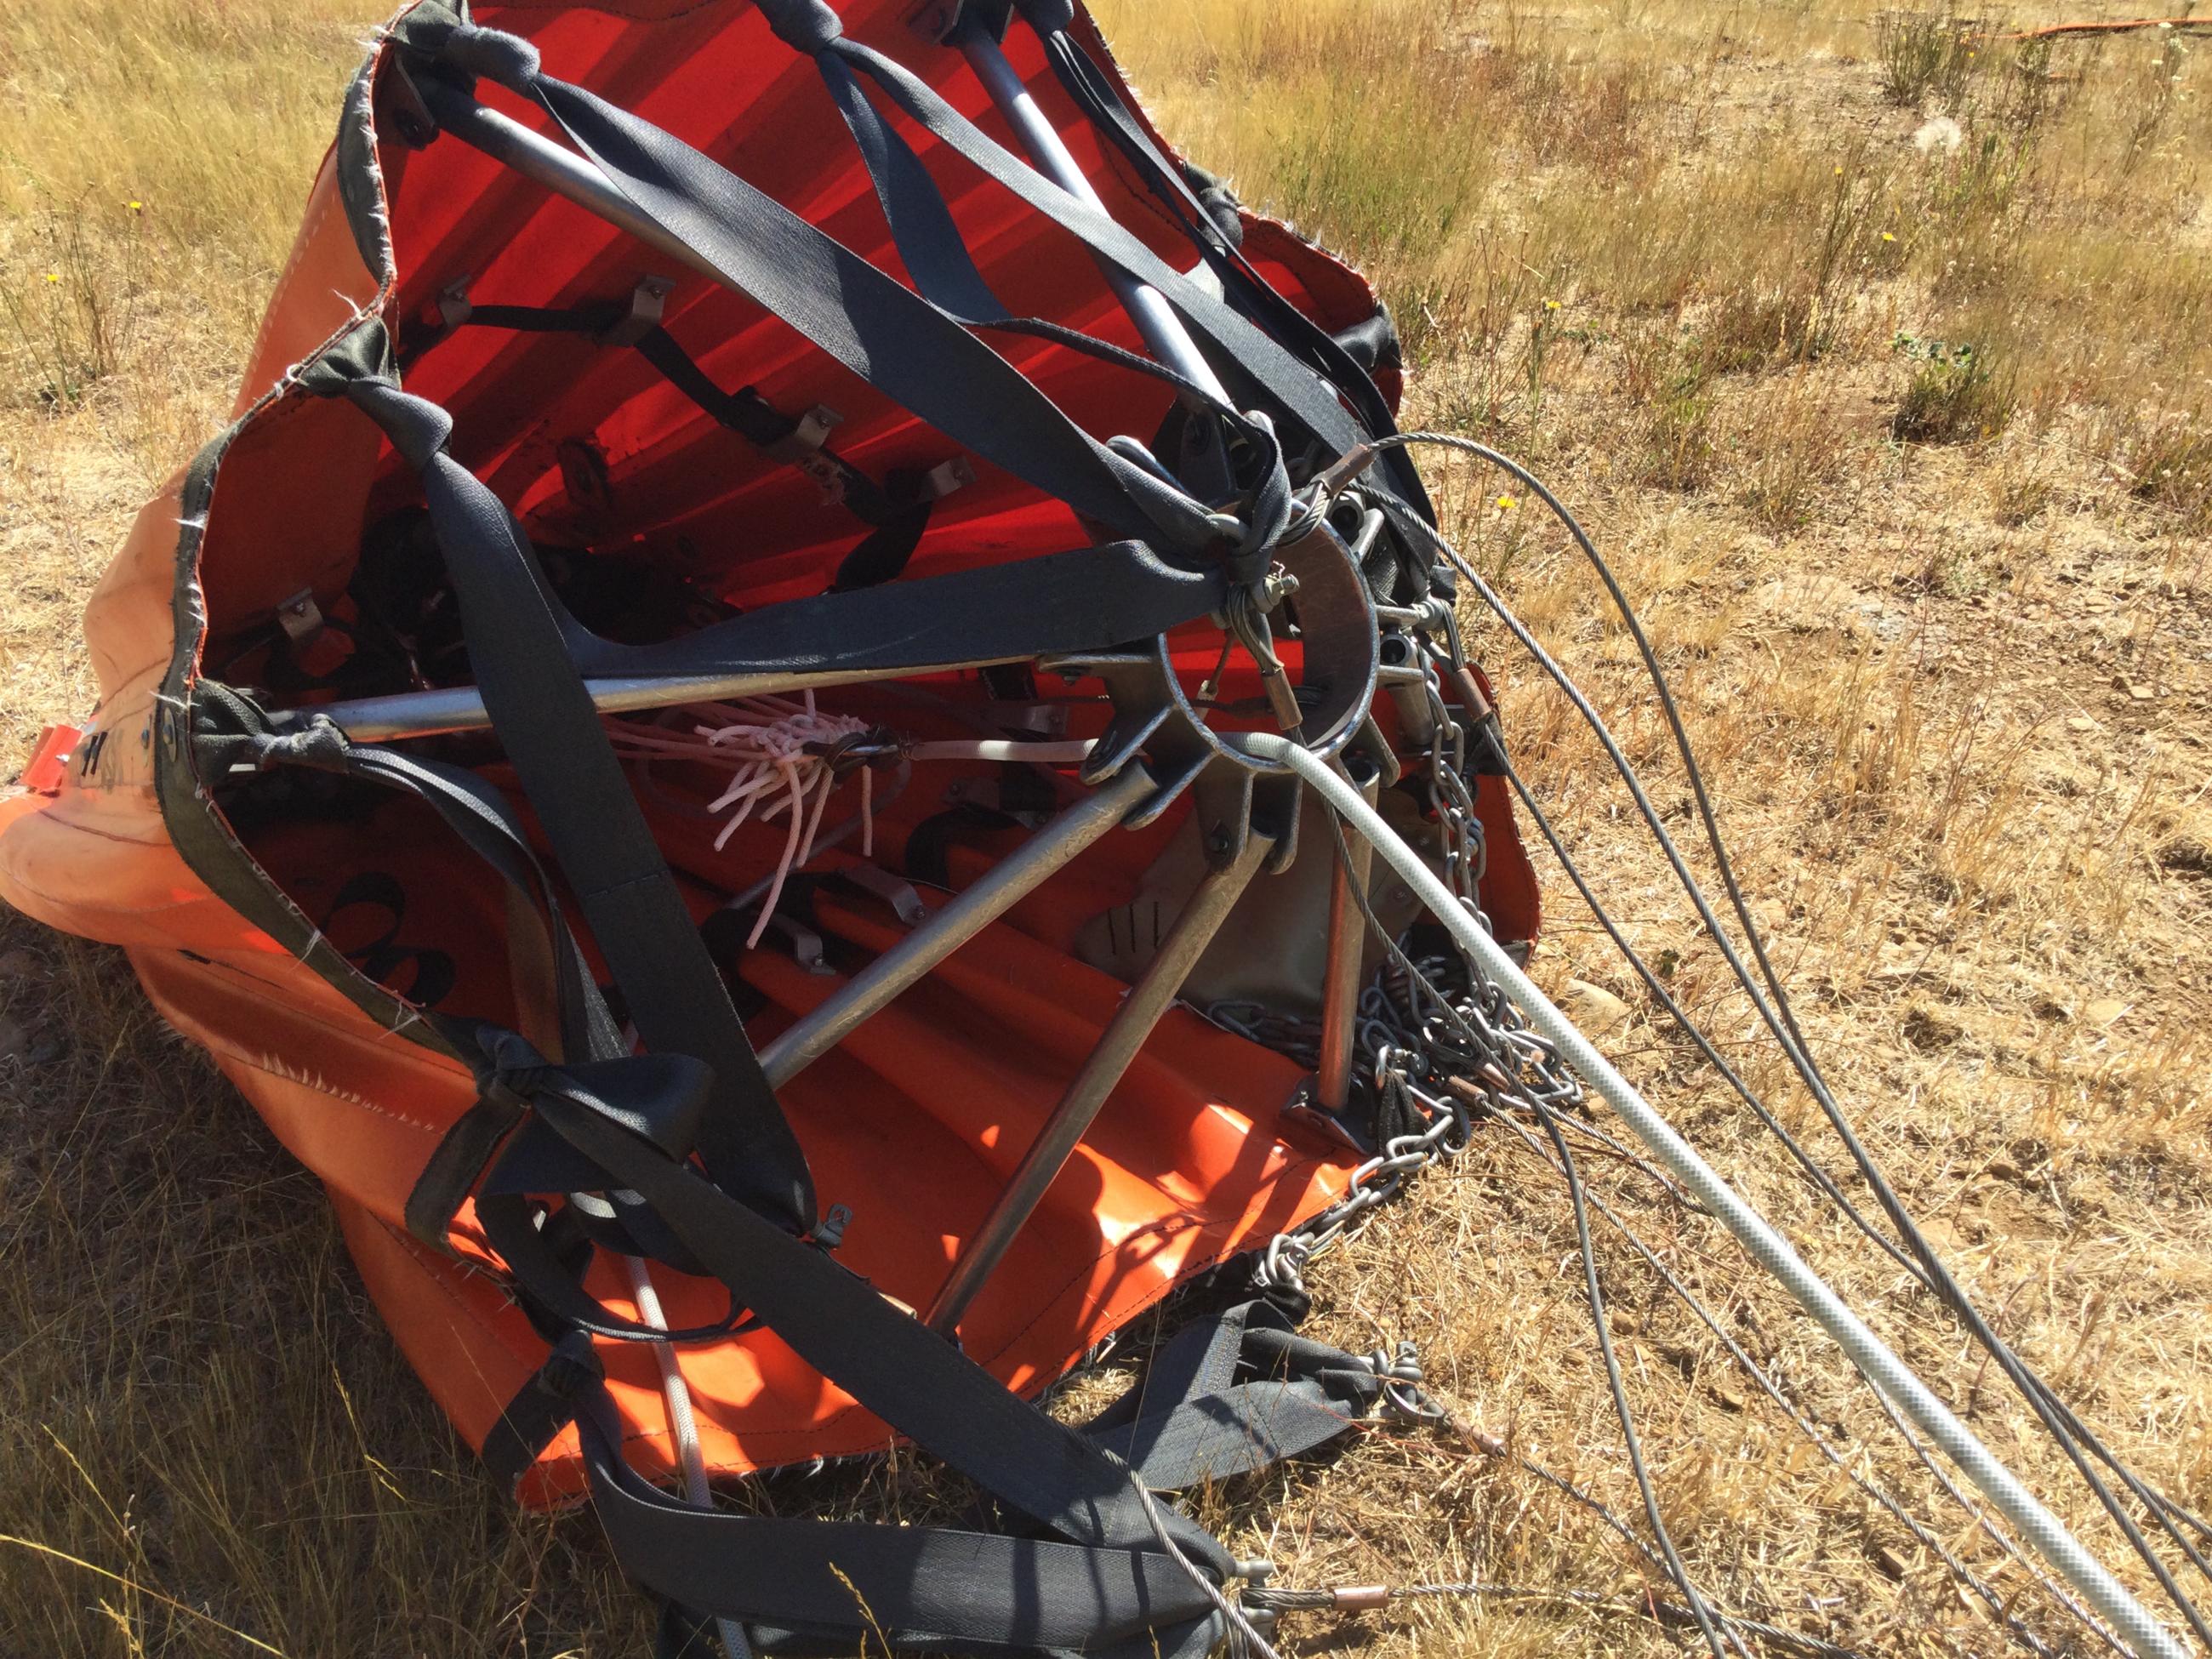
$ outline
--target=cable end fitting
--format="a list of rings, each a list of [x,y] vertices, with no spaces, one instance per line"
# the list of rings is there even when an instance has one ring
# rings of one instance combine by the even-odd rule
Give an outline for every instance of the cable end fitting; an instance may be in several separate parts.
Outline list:
[[[1318,476],[1319,503],[1325,505],[1372,464],[1377,453],[1369,442],[1356,443],[1342,456]]]
[[[1367,1585],[1334,1588],[1330,1593],[1332,1606],[1335,1610],[1344,1612],[1370,1610],[1387,1607],[1393,1599],[1393,1592],[1388,1585]]]

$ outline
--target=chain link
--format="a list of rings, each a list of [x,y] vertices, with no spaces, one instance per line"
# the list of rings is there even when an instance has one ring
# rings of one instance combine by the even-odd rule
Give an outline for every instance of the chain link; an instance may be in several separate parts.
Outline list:
[[[1352,1171],[1345,1197],[1298,1227],[1269,1241],[1255,1273],[1261,1290],[1303,1293],[1307,1265],[1405,1188],[1415,1173],[1464,1149],[1472,1136],[1470,1107],[1449,1085],[1473,1085],[1495,1110],[1511,1106],[1570,1109],[1583,1098],[1583,1084],[1495,984],[1461,954],[1413,958],[1410,934],[1387,941],[1387,958],[1362,996],[1355,1024],[1355,1080],[1381,1125],[1412,1125]],[[1431,726],[1426,788],[1440,833],[1443,874],[1458,900],[1489,930],[1477,897],[1486,860],[1482,828],[1465,773],[1468,732],[1443,701],[1438,663],[1456,672],[1466,665],[1449,605],[1433,600],[1415,625],[1425,634],[1422,684]],[[1255,1006],[1234,1005],[1212,1011],[1218,1020],[1285,1048],[1307,1049],[1310,1026],[1267,1017]]]

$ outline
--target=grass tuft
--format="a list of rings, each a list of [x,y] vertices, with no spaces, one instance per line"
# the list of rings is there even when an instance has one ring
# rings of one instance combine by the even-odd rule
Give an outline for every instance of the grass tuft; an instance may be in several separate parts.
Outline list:
[[[1893,10],[1877,14],[1875,27],[1875,46],[1881,69],[1881,91],[1890,103],[1916,110],[1932,97],[1948,108],[1961,105],[1981,64],[1981,34],[1988,27],[1979,20],[1962,17],[1947,9],[1940,11]]]

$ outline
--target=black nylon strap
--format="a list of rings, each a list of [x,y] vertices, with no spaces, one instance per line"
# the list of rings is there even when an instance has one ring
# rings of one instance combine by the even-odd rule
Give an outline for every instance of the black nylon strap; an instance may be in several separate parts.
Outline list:
[[[554,1066],[514,1034],[477,1025],[468,1035],[481,1054],[481,1103],[441,1149],[496,1145],[532,1105],[537,1109],[477,1190],[477,1217],[539,1317],[568,1328],[545,1364],[492,1425],[483,1450],[489,1467],[510,1486],[580,1408],[595,1500],[627,1570],[675,1603],[745,1620],[766,1651],[842,1650],[876,1635],[902,1649],[976,1654],[1203,1655],[1216,1635],[1202,1592],[1143,1535],[1097,1547],[927,1529],[762,1521],[689,1509],[653,1490],[622,1462],[617,1437],[589,1418],[600,1372],[589,1336],[684,1341],[726,1334],[737,1313],[715,1324],[663,1334],[605,1314],[534,1224],[524,1193],[617,1188],[655,1167],[735,1210],[681,1161],[707,1103],[708,1074],[688,1057],[649,1055]],[[1259,1467],[1334,1437],[1371,1396],[1374,1378],[1347,1357],[1288,1335],[1288,1322],[1262,1304],[1182,1333],[1158,1359],[1134,1408],[1102,1417],[1089,1433],[1134,1462],[1148,1484],[1168,1488]],[[212,771],[281,757],[368,776],[380,769],[437,805],[447,781],[405,756],[348,744],[329,725],[283,737],[252,729],[252,705],[240,703],[246,734],[201,740]],[[846,1274],[830,1281],[861,1299],[839,1308],[821,1297],[822,1258],[771,1229],[777,1253],[807,1261],[817,1281],[785,1306],[816,1308],[842,1330],[872,1326],[970,1374],[951,1350]],[[444,807],[471,844],[512,880],[536,864],[495,793],[465,775]],[[1265,1358],[1269,1339],[1331,1361],[1354,1386],[1328,1390],[1322,1364],[1287,1365]],[[593,1148],[550,1105],[558,1097],[586,1109],[613,1139]],[[1045,1423],[983,1376],[994,1402]],[[894,1353],[894,1371],[925,1389],[940,1380],[916,1374]],[[629,1147],[644,1163],[605,1162],[608,1144]],[[1026,1490],[1011,1493],[984,1475],[1011,1502],[1043,1510]],[[576,954],[556,910],[550,917],[568,959]],[[1218,1557],[1200,1538],[1183,1540],[1218,1569]],[[1236,1381],[1253,1366],[1290,1380]],[[964,1469],[976,1465],[940,1442],[934,1448]],[[820,1363],[818,1352],[785,1329],[795,1349]],[[584,1046],[604,1054],[615,1038],[594,1035]],[[479,818],[500,827],[497,836],[467,832]],[[641,1204],[666,1201],[648,1181]],[[789,1261],[763,1264],[771,1276],[789,1271]],[[708,1267],[728,1283],[726,1261]]]
[[[1142,1383],[1086,1425],[1084,1432],[1130,1463],[1149,1487],[1174,1490],[1259,1469],[1331,1442],[1366,1415],[1382,1390],[1372,1366],[1342,1351],[1294,1335],[1288,1316],[1269,1302],[1254,1300],[1183,1328],[1151,1363]]]
[[[752,297],[838,362],[971,452],[1123,534],[1159,538],[1192,553],[1213,546],[1220,532],[1205,508],[1085,434],[1036,386],[945,313],[687,144],[586,91],[546,76],[517,74],[507,84],[542,103],[576,146],[645,214],[710,264],[727,284]],[[465,95],[426,75],[420,82],[425,101],[443,125],[465,124],[475,106]],[[435,37],[419,9],[399,25],[428,41]]]
[[[1219,570],[1191,570],[1165,562],[1140,542],[1118,542],[898,583],[784,602],[653,646],[622,646],[568,624],[565,635],[573,661],[586,675],[647,678],[738,672],[880,671],[960,662],[1010,661],[1149,639],[1225,604],[1228,584]]]
[[[408,793],[434,808],[465,845],[503,879],[535,919],[550,951],[562,1051],[584,1064],[623,1057],[626,1048],[530,843],[498,792],[472,773],[393,750],[351,743],[325,718],[280,732],[254,703],[222,686],[204,681],[197,694],[195,741],[203,769],[215,777],[285,763],[334,771]],[[662,1332],[612,1314],[582,1292],[561,1251],[542,1237],[523,1193],[585,1193],[599,1184],[601,1172],[541,1127],[525,1123],[525,1103],[511,1089],[482,1096],[443,1135],[410,1190],[404,1213],[410,1233],[436,1249],[451,1250],[448,1235],[459,1209],[480,1183],[478,1216],[487,1237],[507,1261],[527,1305],[558,1323],[623,1340],[663,1340]],[[647,1255],[690,1274],[702,1271],[696,1261],[633,1195],[614,1193],[583,1231],[608,1249]],[[697,1141],[705,1101],[666,1097],[682,1114],[642,1127],[673,1155],[687,1155]],[[468,1053],[477,1045],[472,1024],[433,1013],[427,1016],[455,1046]],[[726,1319],[688,1334],[720,1335],[737,1325],[735,1309]]]
[[[1342,453],[1364,434],[1329,389],[1272,338],[1186,278],[1108,216],[1074,198],[1000,146],[903,66],[857,41],[842,37],[826,47],[872,80],[902,112],[1028,205],[1074,235],[1094,256],[1158,290],[1182,319],[1216,370],[1241,398],[1294,422],[1299,434],[1320,441],[1332,456]]]
[[[749,385],[731,392],[721,388],[661,325],[656,324],[629,343],[674,387],[716,422],[763,451],[772,452],[799,431],[800,420],[777,410]],[[623,319],[629,308],[611,301],[562,307],[471,303],[428,341],[411,340],[403,343],[398,361],[409,370],[434,344],[461,326],[481,326],[520,332],[573,335],[596,339]],[[876,526],[912,512],[894,505],[884,487],[824,446],[811,458],[834,479],[840,502],[865,522]]]
[[[470,850],[488,864],[535,914],[552,956],[558,1024],[566,1054],[601,1057],[621,1052],[618,1030],[565,921],[556,896],[521,828],[498,790],[466,769],[395,750],[353,743],[326,718],[309,711],[304,721],[281,726],[252,701],[215,682],[202,680],[194,692],[194,744],[204,773],[218,781],[240,769],[262,770],[274,764],[296,765],[347,775],[411,794],[433,808]],[[416,1230],[425,1241],[442,1248],[448,1207],[434,1227]],[[470,1178],[483,1166],[480,1158],[471,1169]]]
[[[799,1357],[878,1416],[1065,1540],[1125,1547],[1142,1547],[1152,1531],[1121,1472],[1074,1431],[1030,1408],[920,1321],[891,1307],[866,1282],[720,1191],[690,1166],[672,1159],[622,1124],[624,1113],[562,1067],[550,1066],[514,1034],[489,1034],[479,1080],[484,1089],[514,1086],[550,1127],[605,1171],[610,1183],[641,1194],[710,1272],[763,1319]]]
[[[815,54],[817,66],[855,143],[901,258],[920,295],[961,325],[1042,339],[1173,386],[1185,398],[1207,404],[1234,422],[1242,419],[1177,372],[1152,359],[1042,318],[1015,316],[1003,305],[978,270],[934,179],[895,125],[886,119],[856,80],[848,60],[835,51]]]
[[[437,407],[374,376],[340,380],[325,390],[342,390],[381,425],[421,476],[433,527],[453,580],[477,681],[505,746],[648,1049],[696,1057],[712,1069],[715,1099],[702,1133],[701,1152],[726,1187],[798,1232],[812,1227],[815,1198],[804,1159],[600,724],[520,529],[491,491],[445,453],[451,422]],[[335,358],[316,367],[334,380],[345,365]]]
[[[478,1455],[502,1488],[509,1493],[550,1443],[586,1409],[604,1382],[604,1370],[587,1335],[577,1332],[556,1342],[552,1353],[519,1394],[508,1402],[488,1433]]]
[[[1002,319],[1009,314],[976,267],[939,190],[902,136],[880,116],[842,58],[827,51],[815,55],[816,66],[857,145],[902,263],[923,296],[954,317],[970,322]]]
[[[635,347],[662,375],[716,421],[764,449],[786,441],[798,429],[798,420],[776,410],[750,386],[726,393],[678,344],[664,327],[657,325],[638,339]]]
[[[743,1620],[756,1646],[766,1650],[848,1651],[872,1638],[898,1649],[965,1655],[1017,1653],[1082,1654],[1096,1659],[1199,1659],[1216,1641],[1215,1618],[1202,1593],[1167,1555],[1156,1549],[1102,1547],[942,1528],[774,1519],[690,1509],[643,1481],[620,1456],[615,1431],[600,1414],[579,1418],[595,1509],[627,1573],[686,1608]]]
[[[484,1030],[481,1088],[526,1094],[539,1120],[604,1170],[607,1182],[638,1193],[717,1278],[800,1358],[867,1408],[1063,1540],[1091,1548],[1040,1559],[1015,1541],[941,1547],[927,1534],[892,1528],[838,1535],[861,1566],[885,1572],[884,1607],[860,1609],[878,1620],[914,1596],[928,1610],[910,1633],[951,1651],[989,1650],[975,1638],[930,1630],[946,1619],[977,1620],[1005,1607],[1023,1621],[1010,1631],[1015,1650],[1030,1646],[1031,1621],[1047,1618],[1046,1599],[1076,1595],[1086,1574],[1095,1585],[1076,1608],[1136,1632],[1132,1655],[1153,1650],[1202,1652],[1213,1636],[1203,1598],[1185,1577],[1180,1590],[1152,1560],[1156,1535],[1123,1471],[1077,1433],[1026,1405],[919,1321],[891,1306],[865,1282],[771,1224],[624,1125],[657,1115],[648,1104],[618,1105],[569,1070],[548,1065],[520,1036]],[[753,1545],[709,1544],[749,1524],[741,1518],[684,1511],[628,1474],[611,1432],[594,1478],[611,1509],[610,1528],[667,1522],[624,1553],[625,1566],[687,1607],[723,1607],[739,1582],[748,1601],[732,1611],[750,1618],[763,1606],[835,1618],[834,1629],[850,1637],[853,1602],[792,1600],[819,1570],[794,1574],[779,1557],[777,1571],[757,1584],[747,1566]],[[1218,1544],[1181,1516],[1166,1518],[1185,1553],[1219,1577],[1231,1565]],[[593,1081],[651,1083],[620,1063],[594,1070]],[[1037,1579],[1036,1559],[1067,1563],[1072,1577]],[[691,1564],[679,1582],[667,1565],[677,1559]],[[963,1547],[967,1568],[944,1579]],[[1101,1651],[1079,1629],[1075,1640],[1087,1651]],[[1117,1599],[1102,1611],[1099,1584]]]
[[[1370,435],[1387,436],[1398,431],[1390,407],[1366,370],[1333,337],[1271,285],[1220,226],[1181,169],[1159,151],[1144,125],[1122,101],[1110,78],[1068,31],[1069,9],[1051,0],[1021,0],[1018,8],[1042,40],[1056,79],[1106,139],[1122,151],[1224,283],[1224,289],[1263,328],[1338,391]],[[1433,512],[1411,457],[1400,448],[1380,455],[1377,464],[1397,494],[1425,519],[1433,519]]]

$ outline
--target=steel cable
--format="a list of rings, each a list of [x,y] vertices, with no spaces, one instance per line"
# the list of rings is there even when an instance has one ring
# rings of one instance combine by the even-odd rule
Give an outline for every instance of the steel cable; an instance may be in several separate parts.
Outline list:
[[[2179,1659],[2188,1651],[2015,1476],[1796,1253],[1788,1242],[1691,1147],[1527,977],[1428,867],[1349,784],[1310,751],[1271,733],[1242,733],[1234,740],[1259,759],[1286,764],[1360,833],[1445,927],[1486,978],[1504,989],[1539,1036],[1565,1058],[1699,1201],[1712,1210],[1759,1263],[1777,1278],[1841,1346],[1855,1365],[1933,1439],[2035,1548],[2139,1650],[2167,1659]]]
[[[1908,1258],[1880,1233],[1836,1190],[1830,1195],[1860,1230],[1932,1289],[2006,1373],[2200,1639],[2212,1645],[2212,1629],[2083,1453],[2085,1449],[2117,1474],[2201,1574],[2212,1580],[2212,1563],[2179,1531],[2179,1520],[2212,1538],[2204,1522],[2148,1486],[2106,1447],[1992,1329],[1921,1235],[1893,1189],[1857,1138],[1805,1048],[1735,878],[1698,768],[1662,669],[1637,617],[1606,562],[1573,515],[1531,471],[1489,447],[1454,434],[1426,432],[1400,434],[1370,447],[1425,442],[1469,453],[1505,471],[1540,497],[1590,561],[1635,639],[1689,775],[1699,813],[1738,918],[1779,1007],[1771,1006],[1741,960],[1616,740],[1580,689],[1458,550],[1434,527],[1407,513],[1390,515],[1442,552],[1570,700],[1598,738],[1717,945],[1762,1020],[1799,1074],[1911,1254]],[[1783,1142],[1811,1170],[1814,1165],[1790,1136]],[[1825,1191],[1833,1183],[1821,1174]]]

